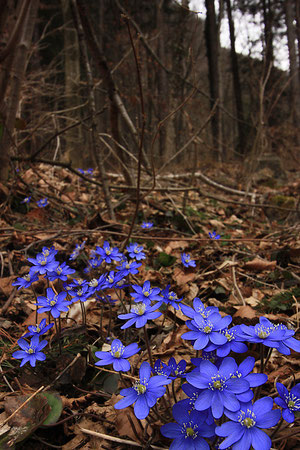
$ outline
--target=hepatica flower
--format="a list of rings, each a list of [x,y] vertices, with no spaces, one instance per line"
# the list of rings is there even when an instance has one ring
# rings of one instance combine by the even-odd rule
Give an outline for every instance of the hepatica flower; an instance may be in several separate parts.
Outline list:
[[[226,343],[216,348],[216,355],[220,357],[224,357],[228,355],[232,351],[236,353],[245,353],[248,349],[247,345],[239,341],[243,340],[243,338],[239,337],[238,333],[239,329],[239,325],[230,328],[226,328],[220,331],[226,337],[227,341]],[[210,347],[209,344],[206,348],[207,351],[210,351]],[[215,345],[214,344],[212,350],[215,349]]]
[[[39,336],[44,334],[50,329],[53,327],[54,323],[50,323],[49,325],[46,325],[46,319],[42,319],[42,321],[38,324],[34,326],[28,326],[29,333],[28,331],[23,337],[35,336]]]
[[[85,245],[86,241],[83,241],[82,244],[76,244],[75,248],[71,254],[69,258],[69,260],[74,260],[78,257],[80,253],[83,249]]]
[[[187,325],[192,331],[185,332],[182,336],[183,339],[192,340],[194,341],[193,345],[196,350],[205,349],[206,351],[209,344],[209,351],[216,349],[218,346],[222,346],[228,342],[226,336],[219,331],[226,329],[229,324],[231,323],[232,319],[230,316],[223,317],[218,313],[213,313],[207,318],[203,318],[200,314],[196,314],[192,320],[186,322]]]
[[[139,271],[138,269],[141,265],[142,264],[134,260],[130,261],[126,260],[122,261],[121,265],[116,268],[121,272],[122,272],[122,276],[124,277],[130,274],[136,275]]]
[[[151,368],[149,362],[142,362],[139,372],[139,379],[131,388],[121,389],[120,394],[125,397],[114,405],[115,409],[122,409],[134,404],[134,414],[139,419],[145,419],[148,415],[151,407],[153,407],[159,398],[163,396],[166,390],[165,385],[170,383],[172,381],[163,376],[157,375],[151,377]]]
[[[115,339],[112,343],[110,352],[100,351],[95,352],[96,357],[101,359],[94,364],[98,366],[103,366],[113,364],[113,369],[116,371],[130,371],[130,363],[126,359],[137,353],[140,349],[136,343],[129,344],[128,346],[124,346],[119,339]]]
[[[39,278],[37,273],[32,274],[28,273],[30,274],[27,274],[22,277],[17,278],[12,284],[14,286],[19,286],[18,289],[18,290],[22,288],[26,288],[30,287],[33,282],[38,281]]]
[[[220,235],[217,235],[216,231],[211,232],[213,233],[209,232],[209,234],[208,232],[210,239],[216,240],[220,239]]]
[[[141,226],[141,228],[145,229],[149,229],[153,227],[153,222],[147,221],[149,222],[145,221],[144,221]]]
[[[262,429],[273,427],[277,424],[280,418],[281,414],[279,410],[272,410],[273,404],[273,399],[269,397],[265,397],[256,401],[253,405],[249,402],[247,403],[243,403],[241,407],[238,411],[231,413],[226,412],[226,415],[229,417],[230,421],[218,426],[215,431],[217,435],[226,438],[219,446],[220,450],[226,449],[232,445],[236,448],[247,450],[251,448],[262,450],[269,450],[272,446],[272,442],[270,438]]]
[[[134,259],[138,261],[146,258],[145,254],[143,251],[143,247],[141,246],[137,243],[133,243],[126,247],[126,248],[129,254],[130,258]]]
[[[29,197],[25,197],[21,202],[22,203],[30,203],[31,199],[31,196],[27,196]]]
[[[170,293],[170,285],[166,285],[168,286],[163,290],[161,292],[161,297],[164,303],[169,304],[175,308],[173,309],[179,310],[179,303],[181,302],[182,298],[178,299],[177,295],[176,293],[172,291]]]
[[[232,357],[225,357],[219,368],[218,368],[209,361],[205,361],[201,362],[199,369],[187,374],[186,378],[187,382],[200,389],[204,389],[195,402],[195,409],[201,411],[211,407],[213,417],[219,419],[223,414],[225,408],[230,411],[238,411],[240,408],[240,403],[235,394],[240,394],[249,390],[249,382],[241,378],[232,378],[232,374],[236,368],[236,363]]]
[[[289,330],[286,326],[282,324],[276,325],[271,322],[265,317],[260,317],[259,323],[253,326],[240,325],[240,330],[239,335],[246,341],[256,343],[261,343],[268,347],[276,348],[280,352],[287,355],[290,354],[290,348],[296,351],[300,352],[300,341],[299,341],[292,337],[296,333],[292,330]]]
[[[56,295],[52,288],[47,288],[46,293],[47,291],[47,297],[41,296],[37,297],[37,305],[39,308],[38,313],[48,312],[49,311],[54,318],[58,318],[62,312],[67,312],[69,308],[68,307],[71,302],[65,300],[67,294],[66,292],[62,292]]]
[[[300,411],[300,383],[294,386],[289,392],[285,386],[281,383],[277,382],[276,387],[280,397],[275,398],[275,403],[280,406],[283,410],[282,411],[282,416],[285,421],[290,423],[294,422],[295,418],[295,412]]]
[[[173,416],[177,423],[169,423],[162,426],[160,430],[162,435],[173,440],[172,444],[169,446],[170,450],[210,450],[210,445],[206,442],[204,438],[209,438],[214,436],[214,426],[208,425],[205,422],[205,416],[200,414],[196,411],[192,411],[189,413],[187,409],[183,408],[181,404],[175,404],[172,409]]]
[[[131,286],[135,291],[135,293],[131,293],[129,294],[133,297],[135,302],[143,302],[149,304],[153,301],[160,301],[162,300],[159,294],[160,294],[160,288],[151,288],[150,281],[145,281],[143,285],[143,287],[141,287],[137,285],[133,285]]]
[[[75,273],[75,270],[69,267],[66,263],[67,262],[63,262],[62,264],[57,267],[54,271],[48,272],[47,277],[50,281],[55,281],[53,280],[59,279],[63,281],[65,281],[68,279],[68,275]]]
[[[39,337],[36,335],[32,337],[30,344],[22,338],[18,340],[18,344],[22,350],[18,350],[13,353],[12,356],[17,359],[22,359],[20,366],[21,367],[29,361],[30,365],[35,368],[36,361],[44,361],[46,358],[45,354],[41,351],[47,344],[46,340],[39,342]]]
[[[161,306],[161,302],[151,306],[142,302],[140,302],[133,306],[130,313],[124,314],[119,315],[118,318],[124,320],[128,320],[125,324],[121,326],[121,329],[126,329],[135,324],[136,328],[141,328],[146,324],[148,320],[153,320],[157,318],[162,314],[157,309]]]
[[[41,199],[36,202],[38,207],[42,208],[47,206],[49,203],[47,198],[43,198]]]
[[[105,241],[102,248],[98,246],[96,248],[96,253],[101,256],[101,257],[105,262],[110,264],[113,261],[119,261],[121,260],[123,255],[119,251],[117,247],[111,248],[109,242]]]
[[[184,266],[188,268],[189,267],[196,267],[196,263],[194,259],[193,261],[190,256],[190,254],[183,253],[182,255],[181,253],[181,261]]]
[[[198,297],[195,297],[193,301],[193,307],[183,304],[179,305],[184,315],[193,319],[196,314],[200,314],[202,317],[206,318],[211,314],[214,312],[218,312],[218,308],[213,306],[208,306],[206,307]]]
[[[59,262],[54,260],[55,256],[52,252],[48,254],[50,255],[46,256],[42,253],[40,253],[35,257],[37,258],[28,258],[28,261],[32,263],[34,267],[31,267],[30,272],[31,275],[37,272],[41,274],[44,274],[48,272],[52,272],[56,270],[56,269],[59,265]]]

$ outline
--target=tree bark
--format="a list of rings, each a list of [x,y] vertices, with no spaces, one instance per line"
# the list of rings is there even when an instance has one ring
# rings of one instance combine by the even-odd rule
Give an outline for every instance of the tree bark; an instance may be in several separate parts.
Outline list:
[[[215,102],[219,100],[219,69],[218,65],[219,47],[219,40],[218,29],[216,19],[214,0],[205,0],[206,11],[207,11],[205,23],[205,37],[207,53],[209,73],[210,99],[211,108],[213,108]],[[219,129],[220,111],[217,107],[215,114],[212,118],[211,122],[212,128],[212,139],[214,148],[219,152]],[[222,155],[218,154],[219,160]]]
[[[75,27],[77,29],[78,39],[87,77],[89,101],[89,106],[92,118],[91,119],[91,139],[92,143],[91,152],[93,158],[99,171],[100,179],[102,183],[102,187],[104,198],[109,215],[111,219],[115,220],[115,215],[112,206],[110,194],[107,181],[107,176],[103,162],[103,153],[99,145],[98,132],[99,134],[98,126],[98,122],[96,119],[96,105],[94,91],[95,93],[94,86],[91,67],[89,62],[87,48],[83,30],[78,11],[76,3],[76,0],[71,0],[71,5]]]
[[[64,26],[63,32],[64,36],[64,65],[65,101],[65,106],[68,110],[68,117],[74,121],[80,120],[80,112],[77,108],[80,103],[78,92],[79,92],[80,76],[80,57],[78,39],[76,30],[73,25],[70,0],[61,0],[62,12],[63,12]],[[81,150],[82,144],[82,131],[80,126],[71,129],[64,135],[66,147],[65,152],[64,159],[73,163],[77,167],[81,167],[84,162],[84,156]]]
[[[287,30],[288,45],[289,55],[289,64],[291,81],[290,82],[290,99],[292,119],[293,123],[296,128],[299,126],[300,112],[300,90],[298,72],[298,68],[296,50],[296,35],[295,28],[293,22],[295,17],[295,13],[293,8],[293,4],[292,0],[285,0],[285,15]],[[297,132],[298,140],[298,144],[300,139]]]
[[[11,151],[11,147],[13,144],[13,132],[17,113],[19,105],[21,91],[23,80],[25,74],[27,62],[27,58],[32,39],[33,31],[36,20],[39,3],[39,0],[28,0],[28,8],[24,17],[17,44],[15,45],[13,54],[9,56],[11,65],[11,75],[9,81],[9,95],[2,99],[1,110],[3,125],[2,134],[0,144],[0,180],[5,181],[8,179]],[[7,92],[7,85],[5,88]]]
[[[235,46],[235,31],[234,22],[232,16],[231,0],[226,0],[227,12],[229,28],[231,48],[230,47],[231,62],[234,94],[236,110],[237,119],[238,135],[238,143],[236,148],[237,152],[243,155],[246,151],[246,133],[244,121],[244,113],[242,97],[242,92],[239,73],[238,60],[236,51]]]

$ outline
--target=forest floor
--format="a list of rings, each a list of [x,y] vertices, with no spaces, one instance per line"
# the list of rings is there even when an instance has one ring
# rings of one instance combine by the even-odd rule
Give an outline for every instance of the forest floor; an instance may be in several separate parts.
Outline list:
[[[109,366],[103,367],[95,366],[97,350],[107,350],[112,339],[118,338],[127,343],[137,342],[142,351],[132,357],[130,377],[136,377],[141,364],[148,356],[142,328],[120,329],[123,322],[117,316],[123,312],[120,298],[127,309],[133,290],[128,286],[116,293],[113,289],[108,292],[114,302],[110,305],[92,297],[85,302],[85,324],[77,301],[67,314],[62,315],[60,336],[61,354],[55,326],[46,334],[45,361],[37,361],[35,368],[26,363],[22,368],[12,354],[19,349],[18,341],[31,325],[36,325],[36,296],[43,296],[48,285],[43,275],[33,284],[34,288],[18,288],[11,283],[29,273],[32,264],[26,258],[34,258],[45,247],[55,246],[58,261],[66,263],[76,271],[68,277],[89,280],[108,270],[115,270],[115,264],[102,265],[91,273],[84,272],[92,250],[108,241],[112,247],[121,249],[129,235],[129,243],[137,242],[144,247],[145,258],[130,282],[141,287],[146,280],[162,290],[168,285],[187,306],[198,296],[208,306],[218,307],[221,316],[232,315],[232,325],[255,325],[262,315],[277,324],[282,323],[296,331],[299,340],[300,302],[300,275],[299,198],[300,182],[292,172],[282,184],[271,180],[257,182],[248,196],[222,189],[225,184],[241,190],[235,182],[233,168],[225,166],[208,171],[210,179],[217,180],[219,186],[209,185],[194,173],[192,181],[187,174],[181,177],[165,176],[157,181],[158,190],[152,191],[142,198],[133,230],[129,233],[136,203],[117,176],[109,176],[116,219],[108,219],[100,187],[61,168],[50,168],[41,165],[20,172],[10,184],[0,187],[1,218],[0,251],[0,424],[0,448],[7,448],[32,449],[60,448],[64,450],[128,448],[146,447],[145,439],[151,443],[150,448],[168,448],[171,441],[159,433],[164,417],[152,416],[152,423],[137,420],[131,408],[116,410],[113,405],[121,398],[120,388],[129,384],[125,374],[121,377]],[[147,324],[153,360],[161,359],[165,364],[172,356],[178,361],[185,359],[191,369],[190,358],[196,355],[190,341],[180,338],[188,329],[185,323],[187,318],[180,309],[160,307],[163,315]],[[275,383],[279,381],[289,387],[300,381],[300,355],[293,351],[287,356],[274,350],[264,369],[269,381],[261,387],[261,394],[276,397]],[[295,425],[284,424],[278,433],[274,448],[299,449],[300,439],[293,431]],[[256,361],[254,370],[259,371],[260,352],[257,344],[251,344],[246,356],[253,355]],[[197,266],[186,268],[181,262],[182,252],[190,254]],[[86,242],[77,259],[69,260],[74,248]],[[186,397],[178,383],[174,387],[178,401]],[[51,402],[58,411],[45,425]],[[50,203],[42,208],[35,203],[43,197]],[[144,230],[141,226],[143,221],[151,221],[154,227]],[[56,290],[61,289],[60,282],[50,282]],[[27,196],[31,196],[31,203],[21,203]],[[43,392],[54,393],[46,401]],[[208,235],[214,232],[220,236],[217,240]],[[47,314],[38,314],[38,319],[48,318]],[[164,403],[159,402],[159,410],[162,414]],[[20,411],[11,417],[16,408],[22,405]],[[87,175],[92,181],[97,175]],[[33,400],[23,404],[32,395]]]

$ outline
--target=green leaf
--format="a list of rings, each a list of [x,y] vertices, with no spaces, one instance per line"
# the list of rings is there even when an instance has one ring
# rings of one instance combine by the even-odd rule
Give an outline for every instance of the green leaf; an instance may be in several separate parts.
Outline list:
[[[164,252],[159,253],[157,261],[157,262],[159,266],[168,267],[172,265],[173,265],[176,260],[176,258],[175,257]]]
[[[50,412],[47,417],[42,424],[42,426],[56,423],[61,415],[63,408],[63,406],[61,398],[58,393],[52,392],[43,392],[41,395],[45,397],[47,401],[50,408]]]

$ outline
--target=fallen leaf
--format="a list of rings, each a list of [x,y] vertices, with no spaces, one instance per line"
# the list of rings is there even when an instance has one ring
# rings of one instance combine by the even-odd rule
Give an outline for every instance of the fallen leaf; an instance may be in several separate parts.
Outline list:
[[[5,296],[9,297],[9,296],[14,288],[14,286],[12,286],[12,282],[17,278],[15,276],[12,276],[8,277],[0,278],[0,290]]]
[[[232,316],[234,317],[238,317],[252,319],[256,317],[258,317],[256,312],[251,306],[247,305],[245,306],[243,306],[239,307],[238,311]]]
[[[269,261],[258,258],[255,258],[251,261],[249,261],[244,264],[244,269],[255,271],[274,270],[276,266],[276,261]]]

